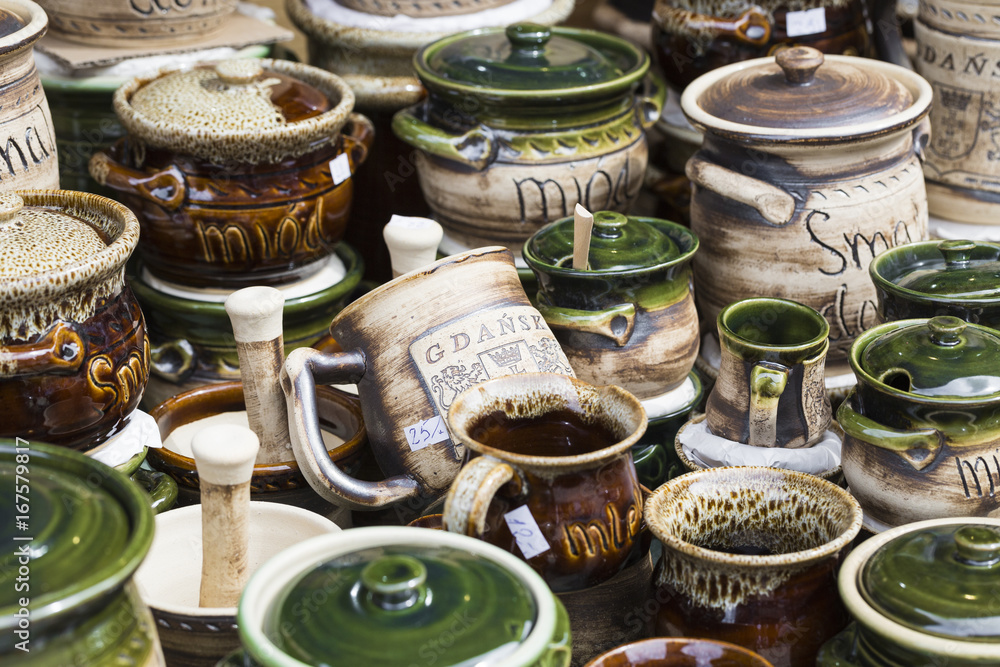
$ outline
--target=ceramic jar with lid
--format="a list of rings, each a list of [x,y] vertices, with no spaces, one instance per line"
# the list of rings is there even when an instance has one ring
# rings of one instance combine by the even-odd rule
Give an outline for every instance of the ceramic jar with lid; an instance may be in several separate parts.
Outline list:
[[[340,78],[316,68],[281,60],[239,59],[167,69],[132,79],[116,91],[112,104],[129,136],[93,156],[88,169],[97,183],[116,191],[137,214],[144,232],[140,255],[149,270],[162,279],[187,286],[235,288],[253,285],[290,283],[316,274],[324,265],[346,228],[352,199],[352,174],[365,159],[374,136],[370,121],[352,112],[355,96]]]
[[[970,322],[1000,329],[1000,244],[963,240],[934,240],[898,246],[881,254],[870,264],[870,272],[878,298],[878,316],[881,322],[948,314]]]
[[[42,8],[29,0],[3,0],[0,4],[0,87],[4,91],[0,95],[0,145],[4,146],[0,154],[0,191],[35,188],[59,189],[59,178],[56,143],[50,109],[36,69],[33,54],[33,46],[45,33],[49,21]]]
[[[504,244],[518,254],[524,241],[546,223],[571,215],[577,202],[591,210],[627,211],[641,187],[648,155],[645,131],[660,116],[666,89],[649,71],[650,59],[642,49],[623,39],[598,32],[521,23],[502,29],[477,30],[446,37],[422,48],[413,59],[417,73],[430,95],[424,103],[396,113],[393,124],[395,134],[418,149],[415,162],[423,192],[436,220],[444,226],[447,240],[461,247]]]
[[[0,350],[0,401],[6,408],[0,424],[0,435],[36,439],[80,449],[93,447],[124,426],[140,400],[149,374],[149,348],[141,309],[125,280],[125,265],[139,239],[139,225],[133,213],[121,204],[97,195],[65,191],[26,191],[0,194]]]
[[[857,339],[851,351],[851,365],[857,378],[857,386],[838,409],[837,419],[845,434],[842,451],[842,466],[851,491],[863,506],[868,524],[892,526],[932,518],[1000,516],[1000,471],[997,467],[1000,433],[1000,333],[947,315],[932,318],[896,321],[876,326]]]
[[[953,518],[918,522],[895,528],[861,543],[845,560],[839,575],[840,594],[856,623],[825,645],[816,663],[820,667],[897,667],[934,664],[944,667],[975,667],[1000,664],[1000,623],[997,611],[997,582],[1000,577],[1000,519]]]
[[[154,520],[147,496],[122,473],[78,453],[21,438],[0,442],[0,498],[7,508],[7,532],[0,554],[4,583],[0,597],[0,660],[4,665],[40,667],[140,665],[150,667],[165,665],[153,620],[132,579],[152,542]],[[20,504],[27,503],[22,524],[13,523]]]
[[[682,384],[693,366],[699,350],[699,328],[691,281],[690,263],[698,247],[698,238],[686,228],[670,221],[629,216],[612,211],[596,211],[586,268],[573,268],[574,219],[567,218],[545,226],[527,241],[521,254],[540,282],[536,305],[556,335],[578,377],[592,384],[617,384],[642,399],[660,395]]]
[[[234,655],[225,665],[294,665],[334,663],[362,665],[410,666],[415,656],[442,666],[456,665],[566,667],[570,664],[570,631],[565,609],[533,570],[514,556],[482,541],[441,531],[394,527],[357,529],[313,538],[277,555],[254,574],[244,590],[236,620],[247,661]]]
[[[702,148],[687,162],[686,173],[692,179],[691,226],[702,242],[693,264],[697,299],[703,319],[714,320],[725,305],[739,299],[768,295],[798,301],[822,313],[830,322],[829,366],[844,366],[853,339],[875,323],[875,292],[868,275],[868,265],[876,254],[896,245],[927,238],[926,194],[919,160],[928,135],[922,122],[932,101],[930,87],[919,75],[892,64],[843,56],[826,56],[806,46],[781,51],[775,59],[759,59],[722,67],[700,77],[685,90],[680,103],[687,118],[706,135]]]

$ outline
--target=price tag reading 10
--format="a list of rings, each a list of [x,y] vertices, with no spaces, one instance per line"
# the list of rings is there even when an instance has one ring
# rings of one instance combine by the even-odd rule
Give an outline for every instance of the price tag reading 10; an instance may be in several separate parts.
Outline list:
[[[411,451],[416,451],[424,448],[428,446],[448,439],[449,435],[443,421],[442,417],[438,415],[434,417],[409,426],[404,429],[405,436]]]

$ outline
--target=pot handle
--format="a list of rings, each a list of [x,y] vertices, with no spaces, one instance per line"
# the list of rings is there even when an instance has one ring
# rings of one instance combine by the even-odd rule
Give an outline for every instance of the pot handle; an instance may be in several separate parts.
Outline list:
[[[698,34],[705,33],[721,37],[729,37],[736,41],[755,47],[764,47],[770,40],[772,28],[766,15],[760,7],[752,6],[736,18],[731,19],[696,13],[673,6],[672,0],[658,0],[653,12],[654,21],[662,25],[683,25],[686,31]]]
[[[663,78],[657,73],[650,70],[643,81],[643,92],[637,101],[637,109],[639,116],[639,121],[643,129],[649,129],[660,119],[667,97],[667,86]]]
[[[150,365],[152,371],[169,382],[176,384],[182,383],[195,371],[197,364],[197,354],[191,343],[185,339],[169,340],[150,349]]]
[[[752,368],[750,375],[750,395],[748,420],[749,432],[747,444],[760,447],[774,447],[777,442],[777,427],[778,405],[781,396],[787,385],[789,369],[777,363],[764,361],[756,363]]]
[[[176,165],[171,165],[165,169],[150,174],[127,167],[115,160],[103,151],[97,151],[90,159],[88,167],[90,175],[98,184],[120,192],[137,195],[160,206],[168,211],[174,211],[182,205],[186,198],[186,188],[184,176]]]
[[[357,383],[366,372],[365,354],[357,350],[329,354],[310,348],[299,348],[290,352],[282,367],[281,384],[286,396],[291,440],[295,458],[306,480],[316,493],[329,502],[339,506],[357,510],[373,510],[420,496],[420,488],[413,478],[403,475],[376,482],[358,480],[340,469],[330,458],[322,438],[316,406],[316,384]]]
[[[776,226],[786,225],[792,220],[796,206],[794,198],[787,192],[775,186],[755,178],[741,174],[703,159],[696,155],[690,158],[686,166],[686,175],[694,183],[721,196],[754,208],[770,223]]]
[[[634,330],[636,313],[634,304],[629,303],[613,306],[601,311],[579,310],[548,305],[540,299],[536,306],[548,325],[553,328],[565,329],[582,333],[590,333],[600,335],[610,339],[620,347],[627,344]]]
[[[481,456],[474,459],[463,467],[452,484],[446,497],[443,512],[443,526],[445,530],[481,539],[484,537],[486,514],[492,500],[499,489],[516,478],[515,470],[509,465],[491,456]]]
[[[462,134],[455,135],[429,124],[415,115],[414,111],[420,105],[399,110],[393,117],[392,126],[393,132],[405,142],[433,155],[460,163],[477,171],[482,171],[492,162],[494,149],[491,137],[487,130],[481,126],[477,126]]]
[[[149,497],[151,509],[157,514],[170,510],[176,502],[179,490],[178,484],[171,476],[164,472],[147,470],[139,468],[131,476],[131,480],[145,491]]]
[[[59,321],[35,342],[22,344],[0,345],[0,377],[12,377],[42,374],[72,374],[78,371],[84,360],[86,353],[86,348],[81,336],[74,326],[65,322]]]
[[[943,444],[943,434],[937,429],[919,429],[907,431],[901,431],[881,424],[856,412],[850,405],[853,394],[845,399],[839,408],[837,414],[838,423],[845,433],[855,439],[870,445],[895,452],[916,470],[922,470],[932,463]],[[913,455],[913,451],[927,452],[924,456],[919,458]]]
[[[913,144],[914,152],[921,164],[924,164],[926,160],[926,151],[930,138],[931,128],[931,124],[929,116],[925,116],[914,128],[912,132]]]
[[[372,121],[362,114],[355,112],[350,114],[341,131],[345,148],[349,155],[352,165],[352,171],[365,162],[375,139],[375,129]]]

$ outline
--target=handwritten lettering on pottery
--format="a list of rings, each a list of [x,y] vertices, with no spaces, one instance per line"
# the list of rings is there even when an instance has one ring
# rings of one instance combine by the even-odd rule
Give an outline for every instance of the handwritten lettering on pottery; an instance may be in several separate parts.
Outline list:
[[[18,118],[16,124],[13,120],[6,130],[7,136],[0,148],[0,184],[8,177],[15,177],[20,173],[28,174],[46,161],[54,159],[51,149],[55,147],[55,138],[49,120],[40,104],[27,113],[26,122]],[[40,101],[44,104],[44,98]]]
[[[996,453],[990,457],[993,465],[993,470],[990,469],[990,463],[987,458],[981,455],[974,458],[963,458],[956,456],[955,460],[959,476],[966,498],[972,498],[995,497],[996,486],[1000,484],[1000,459]]]
[[[595,169],[584,184],[575,174],[568,179],[547,178],[543,180],[533,177],[518,179],[512,176],[511,180],[515,188],[520,217],[519,221],[523,223],[543,221],[548,222],[570,216],[577,202],[589,210],[625,210],[638,194],[642,184],[641,170],[632,168],[632,159],[626,158],[621,165]],[[633,171],[640,173],[639,177],[633,177]]]
[[[618,508],[610,502],[605,507],[606,521],[602,519],[595,519],[585,522],[573,522],[565,524],[563,540],[565,547],[564,551],[574,557],[592,557],[601,553],[610,553],[631,550],[634,539],[638,534],[641,520],[641,508],[634,502],[629,504],[624,517],[620,515]]]

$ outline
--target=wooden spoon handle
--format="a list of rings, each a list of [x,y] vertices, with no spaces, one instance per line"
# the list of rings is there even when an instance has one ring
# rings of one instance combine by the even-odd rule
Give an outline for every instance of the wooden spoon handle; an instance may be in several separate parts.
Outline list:
[[[409,217],[393,215],[389,223],[383,228],[383,236],[390,253],[392,269],[394,278],[432,263],[436,260],[438,247],[443,237],[443,229],[436,221],[427,218]]]
[[[594,215],[577,202],[574,211],[574,234],[573,269],[584,270],[588,268],[591,237],[594,219]]]

